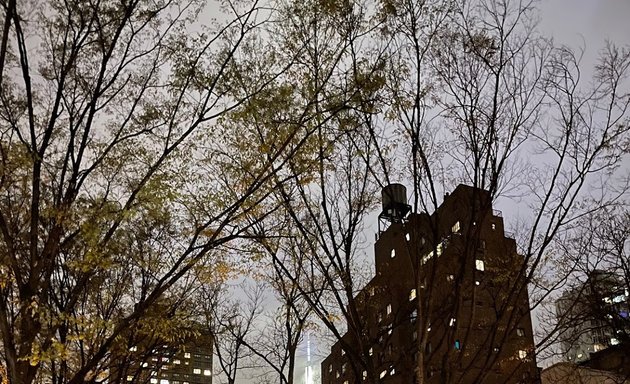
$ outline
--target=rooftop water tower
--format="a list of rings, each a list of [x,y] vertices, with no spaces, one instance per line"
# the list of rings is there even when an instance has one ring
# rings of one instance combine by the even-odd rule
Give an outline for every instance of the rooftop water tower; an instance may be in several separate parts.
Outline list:
[[[395,183],[396,184],[390,184],[382,188],[382,211],[379,215],[379,234],[381,230],[381,221],[385,221],[391,223],[398,223],[402,222],[411,210],[411,206],[407,202],[406,188],[404,185]]]

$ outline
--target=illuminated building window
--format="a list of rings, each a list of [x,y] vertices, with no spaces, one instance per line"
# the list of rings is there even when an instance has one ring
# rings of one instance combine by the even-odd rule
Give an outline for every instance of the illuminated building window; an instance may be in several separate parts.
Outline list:
[[[475,281],[475,285],[478,286],[480,285],[480,282],[479,281]]]
[[[157,378],[151,378],[150,381],[151,384],[157,384],[158,382]]]
[[[394,375],[396,372],[395,367],[391,366],[390,369],[390,375]]]
[[[477,259],[476,262],[476,269],[480,271],[484,271],[485,269],[485,265],[483,260]]]
[[[344,349],[342,349],[341,352],[341,356],[344,356],[346,353]]]
[[[338,372],[337,370],[335,375],[337,379],[338,377],[339,379],[340,375],[339,370]]]
[[[177,365],[181,364],[181,361],[178,359],[176,359],[172,362]]]
[[[211,376],[211,371],[208,369],[204,369],[203,374],[205,376]]]
[[[491,225],[492,230],[496,230],[496,225],[497,224],[493,223]]]
[[[392,310],[392,308],[391,304],[388,304],[386,308],[386,312],[388,315],[391,314]]]
[[[523,350],[519,350],[518,353],[518,357],[522,360],[526,358],[527,356],[527,351]]]
[[[458,220],[452,227],[452,232],[455,233],[459,233],[460,229],[460,223]]]
[[[416,289],[412,289],[410,292],[409,297],[409,301],[411,301],[415,299],[416,297]]]
[[[407,241],[410,241],[410,233],[406,233],[405,237]]]
[[[380,374],[380,378],[382,379],[383,378],[387,375],[387,370],[383,370]]]
[[[364,370],[362,373],[362,379],[365,380],[367,379],[367,371]]]
[[[133,376],[127,376],[127,381],[133,381]]]
[[[521,337],[525,336],[525,333],[523,328],[517,328],[516,332],[519,337]]]
[[[191,356],[191,354],[189,353],[184,353],[184,358],[185,358],[189,359]]]
[[[454,275],[450,274],[448,274],[446,279],[448,282],[452,282],[454,279]]]
[[[618,339],[616,338],[610,338],[610,344],[613,345],[618,345],[620,343]]]
[[[169,384],[169,380],[165,379],[161,379],[160,382],[160,384]]]
[[[410,320],[414,323],[417,318],[417,309],[414,309],[410,315]]]
[[[201,369],[197,368],[194,368],[193,371],[194,374],[201,374]]]
[[[369,354],[369,356],[373,356],[373,348],[370,348],[368,352]]]
[[[396,252],[395,249],[392,249],[391,252],[390,257],[393,258],[396,256]]]
[[[457,350],[461,350],[461,344],[459,339],[456,339],[454,345],[455,349]]]
[[[449,326],[453,327],[455,325],[456,321],[456,319],[455,318],[451,318],[449,322]]]
[[[328,372],[331,373],[332,373],[332,369],[333,367],[331,363],[329,366]]]
[[[342,366],[341,370],[342,374],[346,372],[347,367],[347,363],[343,363]]]

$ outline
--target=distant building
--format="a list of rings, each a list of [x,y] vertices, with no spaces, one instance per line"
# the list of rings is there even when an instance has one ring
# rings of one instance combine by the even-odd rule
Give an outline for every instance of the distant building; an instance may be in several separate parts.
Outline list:
[[[505,234],[502,213],[493,210],[488,192],[460,184],[433,214],[422,213],[410,214],[403,186],[394,184],[383,189],[383,217],[388,223],[388,228],[381,233],[374,246],[376,274],[355,298],[361,307],[359,314],[369,326],[360,332],[348,332],[332,346],[330,354],[322,363],[322,384],[358,384],[368,378],[368,368],[377,374],[372,382],[409,384],[414,382],[414,374],[421,349],[426,383],[539,383],[539,375],[535,360],[534,345],[526,284],[523,276],[524,260],[516,251],[516,241]],[[360,366],[350,358],[348,350],[360,352],[367,362]],[[418,316],[419,307],[427,314]]]
[[[560,340],[564,357],[568,361],[577,363],[588,360],[591,354],[621,343],[626,338],[630,321],[628,317],[628,292],[622,280],[615,274],[611,272],[596,270],[591,273],[585,283],[564,293],[556,303],[556,311],[560,333]]]
[[[110,378],[107,382],[121,384],[127,383],[138,384],[212,384],[213,340],[209,333],[197,332],[190,332],[186,331],[190,336],[185,337],[186,341],[178,344],[154,341],[151,346],[144,345],[130,347],[127,358],[113,363],[110,368]]]

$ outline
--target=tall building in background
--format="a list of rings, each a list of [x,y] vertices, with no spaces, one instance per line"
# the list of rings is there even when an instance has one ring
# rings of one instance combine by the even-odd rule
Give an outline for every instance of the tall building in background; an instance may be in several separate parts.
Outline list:
[[[619,276],[612,272],[600,270],[592,271],[586,281],[582,284],[565,292],[556,303],[556,312],[560,329],[560,340],[565,360],[576,363],[583,362],[589,359],[591,354],[601,351],[611,346],[620,344],[630,332],[629,306],[628,287]]]
[[[213,338],[209,333],[196,330],[182,329],[182,334],[186,335],[183,342],[175,344],[168,341],[151,340],[151,345],[136,345],[131,347],[126,359],[114,362],[110,368],[109,383],[156,384],[212,384]]]
[[[365,379],[368,373],[354,361],[349,360],[348,348],[359,349],[358,337],[369,341],[362,354],[376,370],[378,380],[384,383],[413,383],[419,353],[422,349],[423,365],[428,383],[538,383],[539,376],[536,364],[527,290],[524,278],[524,258],[517,254],[515,240],[505,235],[502,214],[492,209],[489,192],[460,184],[443,202],[433,214],[409,214],[404,185],[393,184],[383,189],[383,212],[380,217],[387,226],[382,232],[379,224],[379,236],[374,246],[376,274],[355,298],[360,305],[359,314],[369,326],[360,334],[349,332],[331,348],[330,354],[322,363],[322,384],[357,384]]]

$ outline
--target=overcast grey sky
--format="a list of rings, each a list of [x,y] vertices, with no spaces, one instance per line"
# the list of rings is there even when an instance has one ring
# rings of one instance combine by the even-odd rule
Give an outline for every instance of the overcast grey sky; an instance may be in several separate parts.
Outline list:
[[[541,18],[540,29],[542,34],[554,37],[556,42],[575,47],[585,46],[586,50],[584,62],[587,66],[593,64],[598,52],[604,45],[606,38],[618,45],[630,45],[630,0],[540,0]]]

